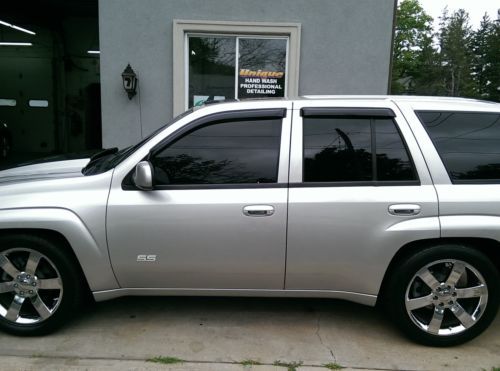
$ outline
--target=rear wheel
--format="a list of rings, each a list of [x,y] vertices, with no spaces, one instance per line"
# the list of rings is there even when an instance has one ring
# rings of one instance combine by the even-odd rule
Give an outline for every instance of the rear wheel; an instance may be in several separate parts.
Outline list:
[[[16,236],[5,236],[0,238],[0,327],[6,331],[18,335],[36,335],[45,334],[63,325],[78,306],[82,293],[79,274],[71,259],[66,253],[63,246],[57,246],[52,242],[35,236],[20,235]]]
[[[458,245],[443,245],[429,248],[419,252],[404,262],[395,270],[387,291],[389,310],[401,330],[413,339],[424,344],[438,346],[449,346],[459,344],[474,338],[486,329],[497,313],[499,300],[499,277],[497,269],[485,255],[473,249]]]

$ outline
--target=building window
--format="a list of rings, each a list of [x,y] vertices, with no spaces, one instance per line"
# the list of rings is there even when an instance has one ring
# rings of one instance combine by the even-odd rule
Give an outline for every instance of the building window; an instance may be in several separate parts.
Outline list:
[[[249,98],[294,97],[298,96],[298,72],[300,45],[300,24],[190,21],[174,20],[174,66],[173,98],[174,114],[178,114],[191,107],[199,105],[208,100],[219,100]]]
[[[247,98],[286,97],[286,81],[288,37],[238,36],[188,35],[187,39],[188,61],[187,75],[188,95],[187,100],[188,104],[187,108],[200,105],[206,100],[217,100]]]

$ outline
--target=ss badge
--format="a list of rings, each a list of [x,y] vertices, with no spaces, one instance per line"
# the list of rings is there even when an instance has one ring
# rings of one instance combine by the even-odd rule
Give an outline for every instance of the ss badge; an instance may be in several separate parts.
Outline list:
[[[157,255],[148,255],[142,254],[137,256],[137,262],[155,262],[157,257]]]

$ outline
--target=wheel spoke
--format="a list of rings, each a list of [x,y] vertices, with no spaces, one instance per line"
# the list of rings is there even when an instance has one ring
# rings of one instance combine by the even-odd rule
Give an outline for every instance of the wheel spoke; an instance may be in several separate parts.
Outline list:
[[[6,319],[15,322],[19,316],[20,310],[25,300],[26,299],[17,295],[16,295],[13,300],[5,316]]]
[[[407,299],[406,304],[406,308],[411,311],[427,306],[431,304],[432,304],[432,300],[433,294],[421,297],[412,299]]]
[[[14,278],[20,273],[5,255],[1,254],[0,255],[0,268],[1,268],[9,275],[13,278]]]
[[[455,262],[446,282],[447,285],[455,286],[459,280],[461,276],[465,273],[465,265],[461,263]]]
[[[8,282],[4,282],[0,283],[0,294],[4,293],[11,292],[14,290],[14,286],[13,288],[14,282],[12,281]]]
[[[444,310],[440,308],[436,307],[432,318],[428,326],[428,331],[433,334],[438,334],[444,317]]]
[[[38,294],[33,298],[31,298],[31,301],[34,307],[41,317],[44,319],[48,318],[51,314],[50,310],[47,307]]]
[[[468,314],[465,310],[460,304],[456,303],[451,309],[452,312],[465,328],[469,328],[470,327],[476,322],[471,315]]]
[[[425,271],[420,272],[418,276],[422,279],[427,286],[433,290],[437,288],[440,284],[440,283],[428,269],[423,270]]]
[[[457,297],[457,299],[461,299],[470,298],[480,297],[487,294],[487,289],[485,285],[481,284],[482,285],[466,288],[456,289]]]
[[[25,272],[30,274],[34,276],[40,260],[43,257],[38,252],[32,251],[30,254],[25,267]]]
[[[58,278],[52,278],[50,279],[40,279],[37,281],[37,285],[39,290],[44,289],[62,289],[62,281]]]

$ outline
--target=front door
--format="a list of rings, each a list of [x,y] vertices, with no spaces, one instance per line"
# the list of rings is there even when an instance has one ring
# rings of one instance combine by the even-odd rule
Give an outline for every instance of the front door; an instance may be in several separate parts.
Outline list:
[[[153,150],[150,160],[154,169],[154,191],[144,191],[128,187],[113,188],[110,195],[107,219],[108,241],[113,268],[121,286],[131,288],[212,289],[283,289],[285,266],[288,162],[290,119],[284,118],[286,109],[275,110],[238,112],[219,118],[215,115],[210,121],[191,128],[185,133],[166,142]]]

